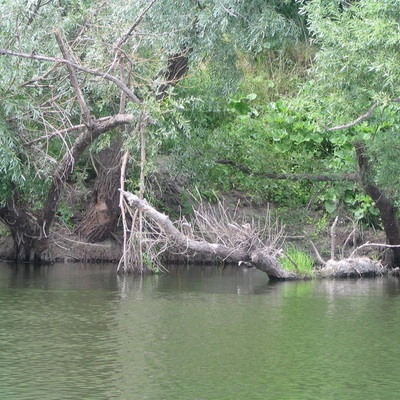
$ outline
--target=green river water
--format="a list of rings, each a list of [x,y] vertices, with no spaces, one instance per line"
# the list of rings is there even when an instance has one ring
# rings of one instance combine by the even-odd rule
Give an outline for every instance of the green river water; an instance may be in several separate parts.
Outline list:
[[[303,282],[271,283],[263,273],[254,269],[221,268],[213,267],[172,268],[170,274],[164,276],[134,277],[117,277],[113,265],[58,265],[38,268],[0,264],[0,399],[70,399],[197,400],[314,399],[357,400],[400,399],[400,385],[397,374],[400,363],[400,281],[396,278],[384,277],[375,279],[307,281]]]

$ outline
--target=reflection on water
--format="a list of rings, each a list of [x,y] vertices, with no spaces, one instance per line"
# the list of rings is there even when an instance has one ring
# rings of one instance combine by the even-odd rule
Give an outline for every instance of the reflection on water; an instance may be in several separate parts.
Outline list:
[[[396,344],[400,333],[400,287],[398,278],[308,281],[302,282],[270,283],[264,274],[254,269],[203,267],[175,267],[167,276],[131,277],[117,277],[114,265],[58,265],[39,268],[1,264],[0,269],[0,399],[11,399],[248,399],[398,399],[400,395],[395,373],[400,355]]]

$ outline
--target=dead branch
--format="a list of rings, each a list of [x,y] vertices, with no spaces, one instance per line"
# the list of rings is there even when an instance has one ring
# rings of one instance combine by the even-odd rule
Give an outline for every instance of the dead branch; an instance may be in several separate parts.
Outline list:
[[[324,266],[326,265],[326,261],[322,258],[316,247],[314,243],[311,239],[306,232],[304,232],[305,236],[309,239],[310,242],[317,259],[323,267]]]
[[[147,203],[148,202],[129,192],[121,191],[130,205],[140,209],[148,217],[156,223],[158,227],[164,234],[169,247],[181,249],[185,254],[189,251],[201,254],[211,254],[224,260],[228,260],[234,262],[246,261],[251,263],[257,268],[267,273],[270,279],[293,279],[296,275],[282,269],[275,255],[278,250],[272,249],[267,246],[251,248],[245,246],[233,247],[229,246],[229,242],[227,244],[215,243],[211,243],[202,239],[198,240],[186,235],[172,223],[168,216],[159,212]],[[245,225],[241,231],[249,230]],[[205,226],[210,227],[209,221]],[[206,218],[201,219],[206,220]]]
[[[127,272],[126,268],[128,267],[128,262],[127,257],[128,253],[127,244],[127,234],[128,230],[126,218],[125,205],[123,193],[121,192],[125,190],[125,184],[126,168],[128,160],[129,154],[127,150],[122,157],[120,180],[120,186],[121,190],[120,194],[119,205],[121,212],[122,221],[123,227],[123,255],[119,262],[117,269],[118,273],[122,264],[123,266],[124,272]]]
[[[353,248],[356,246],[356,237],[357,227],[354,227],[344,242],[342,248],[341,255],[343,258],[345,251],[346,248],[349,244],[351,240],[352,242],[354,247]]]
[[[364,248],[370,247],[374,247],[391,248],[400,248],[400,245],[394,245],[375,243],[366,243],[360,246],[359,246],[351,253],[349,258],[353,258],[358,251]]]
[[[159,212],[149,205],[145,199],[141,199],[137,196],[129,192],[123,191],[123,193],[129,204],[133,205],[143,211],[158,224],[170,239],[173,245],[185,248],[190,248],[195,251],[212,254],[221,255],[225,258],[233,257],[242,260],[248,259],[248,256],[246,252],[240,249],[233,249],[229,247],[215,243],[209,243],[205,241],[200,241],[191,239],[185,236],[181,231],[177,229],[171,221],[166,215]]]

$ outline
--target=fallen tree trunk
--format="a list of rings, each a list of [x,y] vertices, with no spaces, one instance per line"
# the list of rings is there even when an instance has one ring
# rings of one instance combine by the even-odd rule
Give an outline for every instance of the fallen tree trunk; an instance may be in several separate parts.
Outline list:
[[[235,225],[228,222],[224,229],[228,232],[231,227],[240,231],[241,245],[228,245],[229,241],[223,240],[223,236],[218,236],[224,244],[211,242],[203,239],[199,240],[193,232],[184,233],[172,222],[168,216],[156,210],[145,200],[129,192],[120,190],[129,204],[142,212],[157,225],[159,231],[164,235],[164,239],[167,243],[167,248],[177,250],[189,257],[193,253],[200,255],[213,255],[217,259],[222,259],[227,262],[244,263],[249,264],[266,273],[271,280],[290,280],[314,277],[325,278],[355,278],[371,276],[380,276],[388,271],[378,262],[365,257],[352,257],[337,261],[332,259],[326,262],[321,259],[323,268],[306,275],[283,269],[279,262],[278,255],[282,252],[275,246],[266,244],[261,240],[261,236],[256,237],[248,225]],[[209,216],[205,229],[212,229],[217,222],[213,222],[212,217]],[[129,272],[133,267],[125,265],[125,271]],[[201,219],[207,219],[206,215],[201,215]],[[245,232],[251,232],[247,238]]]
[[[140,198],[132,193],[123,191],[123,194],[130,205],[135,207],[145,213],[147,217],[151,218],[166,235],[171,248],[178,248],[185,252],[191,251],[200,254],[211,254],[226,261],[233,262],[249,262],[258,269],[266,273],[271,280],[281,280],[296,279],[296,274],[283,270],[274,254],[277,249],[254,247],[250,246],[247,250],[240,248],[235,248],[218,243],[210,243],[204,240],[196,240],[184,234],[178,229],[174,225],[167,215],[161,213],[155,209],[145,200]]]

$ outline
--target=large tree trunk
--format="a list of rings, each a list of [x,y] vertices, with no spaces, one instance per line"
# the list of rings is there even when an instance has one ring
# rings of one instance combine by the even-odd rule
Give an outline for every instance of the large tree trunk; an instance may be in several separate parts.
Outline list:
[[[15,261],[34,261],[36,262],[51,261],[48,249],[50,234],[50,229],[55,216],[62,191],[65,183],[72,173],[75,163],[78,162],[85,149],[97,138],[103,133],[125,124],[129,124],[132,120],[132,116],[127,114],[125,115],[118,114],[105,120],[93,120],[91,127],[80,134],[70,151],[66,154],[55,171],[53,177],[48,194],[42,209],[39,213],[35,213],[24,205],[19,204],[17,195],[8,201],[5,206],[0,208],[0,219],[9,229],[14,241],[14,257]],[[117,168],[118,172],[119,177],[119,168]]]
[[[373,200],[380,213],[381,218],[385,233],[386,233],[387,241],[389,245],[400,245],[400,227],[397,215],[397,209],[392,201],[388,199],[378,186],[374,184],[371,178],[371,172],[366,152],[366,148],[365,143],[357,142],[354,144],[356,153],[360,176],[363,187],[365,191]],[[393,264],[400,267],[400,248],[392,248],[393,256]]]
[[[23,261],[25,262],[36,261],[36,251],[35,247],[36,241],[40,234],[39,227],[34,218],[24,207],[18,204],[13,200],[9,200],[5,206],[0,208],[0,220],[6,225],[10,232],[13,239],[13,245],[12,259],[15,261]]]
[[[103,150],[99,153],[97,165],[98,174],[92,194],[92,200],[87,213],[77,229],[78,233],[89,242],[98,242],[107,238],[115,229],[120,215],[119,200],[119,182],[121,162],[121,141],[117,137],[109,148]]]

